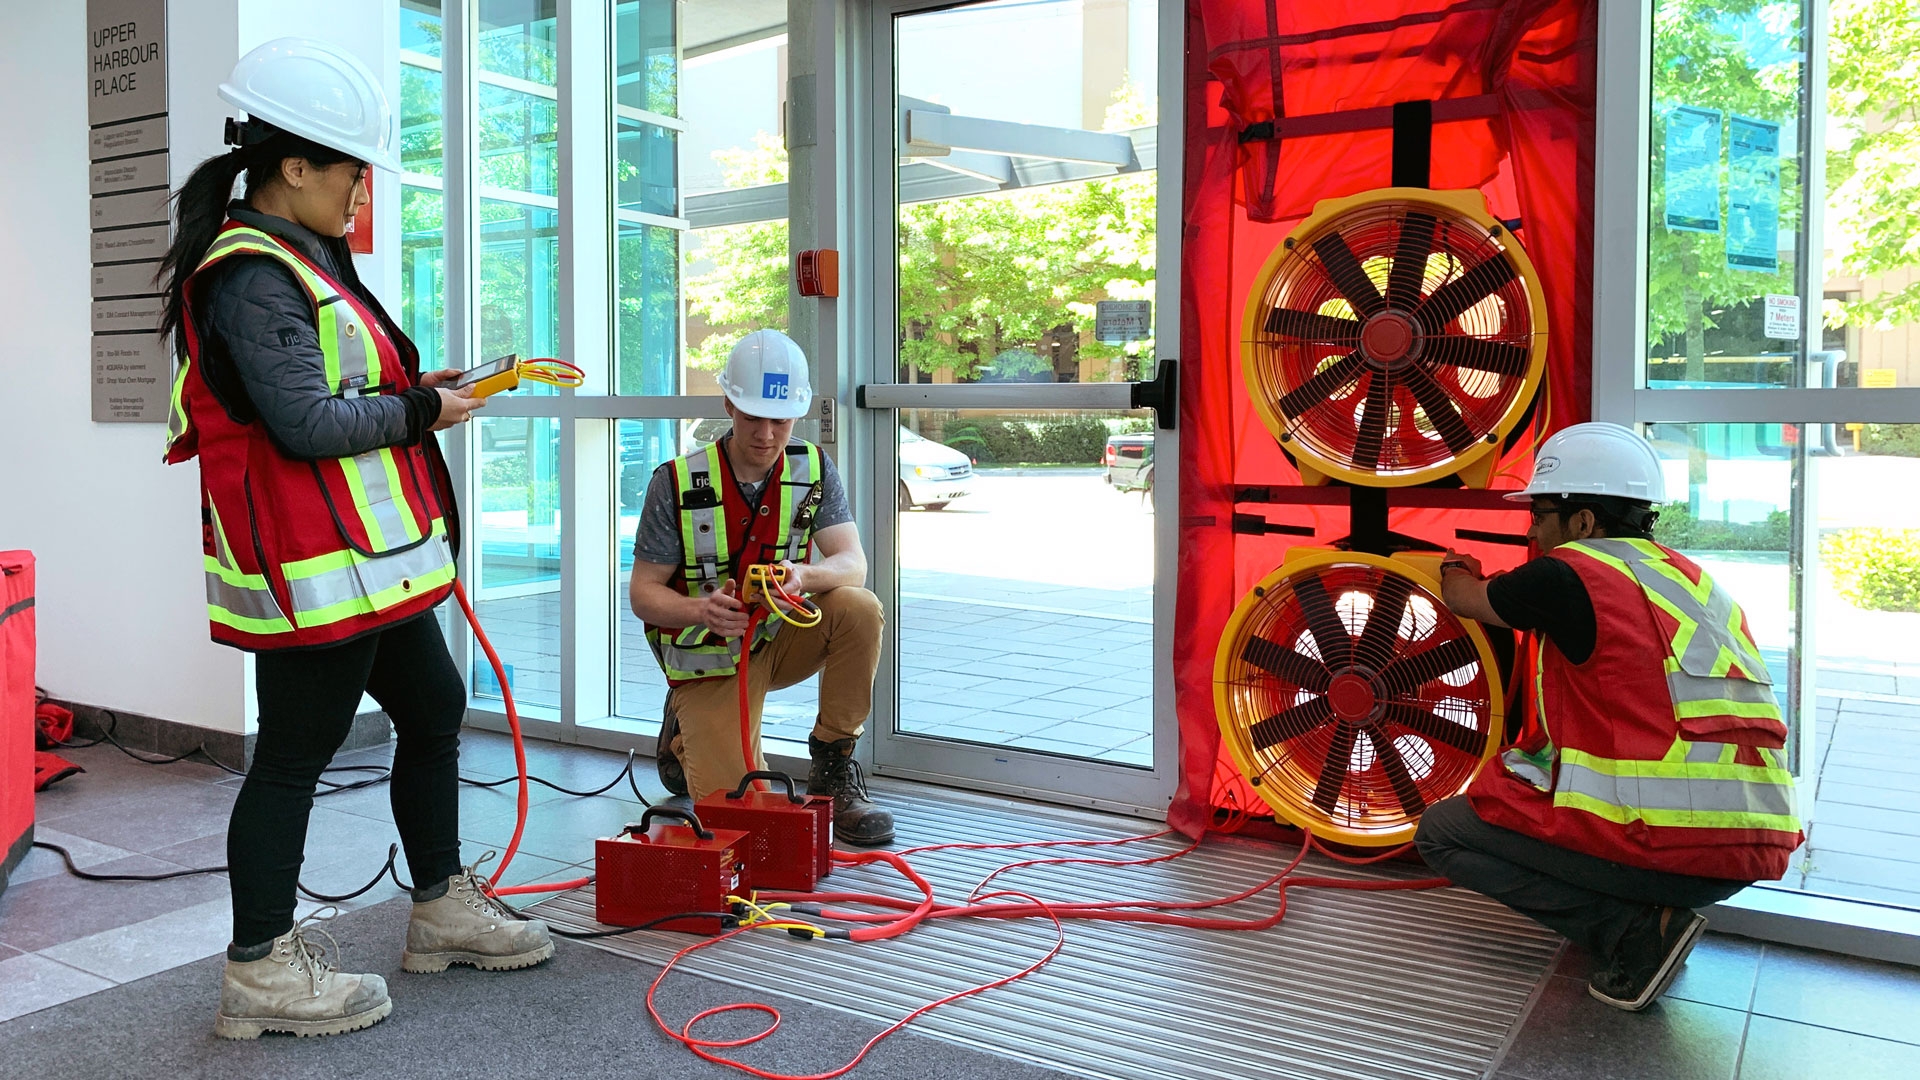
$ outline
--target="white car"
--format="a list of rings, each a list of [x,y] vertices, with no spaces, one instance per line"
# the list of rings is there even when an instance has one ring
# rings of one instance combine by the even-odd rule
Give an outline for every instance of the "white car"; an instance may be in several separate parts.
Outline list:
[[[944,509],[951,501],[969,493],[973,474],[973,462],[968,456],[943,444],[929,440],[902,426],[899,437],[898,508],[903,511],[917,507],[935,511]],[[726,434],[732,424],[726,419],[705,419],[696,423],[689,434],[694,446],[705,445]],[[645,478],[635,473],[633,505],[637,505]]]
[[[968,456],[943,444],[929,440],[902,426],[899,436],[899,484],[898,507],[903,511],[917,506],[930,511],[942,510],[953,500],[968,494],[973,476],[973,462]]]

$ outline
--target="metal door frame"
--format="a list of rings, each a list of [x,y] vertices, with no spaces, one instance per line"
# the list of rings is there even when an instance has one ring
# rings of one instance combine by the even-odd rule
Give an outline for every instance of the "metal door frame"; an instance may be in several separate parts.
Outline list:
[[[876,591],[897,627],[899,606],[895,409],[878,406],[896,380],[897,295],[894,19],[959,6],[924,0],[856,0],[847,28],[847,215],[851,325],[845,329],[850,384],[872,389],[870,407],[848,409],[851,483],[869,509],[867,530]],[[898,632],[886,634],[875,689],[873,739],[866,741],[875,773],[1163,819],[1178,782],[1178,725],[1174,709],[1172,651],[1175,598],[1179,456],[1177,431],[1160,431],[1156,444],[1152,769],[896,733],[901,710]],[[1163,132],[1157,151],[1156,357],[1164,360],[1178,356],[1184,97],[1185,5],[1161,4],[1159,15],[1159,113]],[[1125,408],[1133,383],[1046,385],[1019,402],[1040,407]],[[1009,387],[915,385],[912,390],[929,408],[1007,407]]]

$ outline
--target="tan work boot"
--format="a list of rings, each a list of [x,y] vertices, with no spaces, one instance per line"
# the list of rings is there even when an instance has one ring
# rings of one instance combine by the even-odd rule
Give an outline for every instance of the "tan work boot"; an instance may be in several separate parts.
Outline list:
[[[521,917],[492,896],[476,869],[495,855],[491,852],[445,881],[438,897],[414,902],[401,964],[405,971],[416,973],[442,972],[455,963],[469,964],[482,970],[497,971],[530,967],[551,958],[555,949],[544,921]]]
[[[356,975],[339,972],[332,961],[305,936],[314,932],[331,943],[334,958],[340,954],[338,943],[324,930],[308,922],[329,920],[337,909],[323,908],[300,920],[291,930],[273,940],[267,956],[251,961],[228,960],[213,1033],[227,1039],[254,1039],[266,1032],[281,1032],[302,1036],[333,1035],[369,1027],[389,1014],[392,1007],[383,978],[374,974]]]

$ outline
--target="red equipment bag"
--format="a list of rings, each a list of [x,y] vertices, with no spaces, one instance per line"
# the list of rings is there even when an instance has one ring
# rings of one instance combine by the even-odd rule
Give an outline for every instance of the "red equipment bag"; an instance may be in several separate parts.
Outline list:
[[[0,551],[0,890],[4,889],[7,876],[30,848],[34,818],[35,762],[35,704],[34,683],[36,644],[34,601],[34,558],[29,551]]]
[[[38,751],[33,754],[34,772],[33,790],[38,792],[71,775],[86,771],[81,766],[49,752]]]
[[[73,737],[74,717],[71,711],[49,701],[41,700],[34,708],[36,743],[39,750],[46,751],[55,749],[63,745]]]

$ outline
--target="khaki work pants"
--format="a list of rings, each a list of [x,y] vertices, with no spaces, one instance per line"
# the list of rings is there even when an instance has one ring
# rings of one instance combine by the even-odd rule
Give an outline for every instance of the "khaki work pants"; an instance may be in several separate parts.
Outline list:
[[[672,749],[682,764],[692,798],[697,801],[714,792],[732,790],[748,770],[766,768],[760,737],[761,715],[767,692],[797,684],[817,673],[821,675],[819,706],[813,736],[825,742],[860,736],[870,710],[884,621],[878,597],[865,588],[847,585],[812,597],[823,613],[819,625],[808,629],[783,624],[774,638],[752,654],[748,663],[749,729],[755,760],[749,767],[742,752],[738,676],[701,679],[672,688],[668,699],[679,721],[679,734]]]

